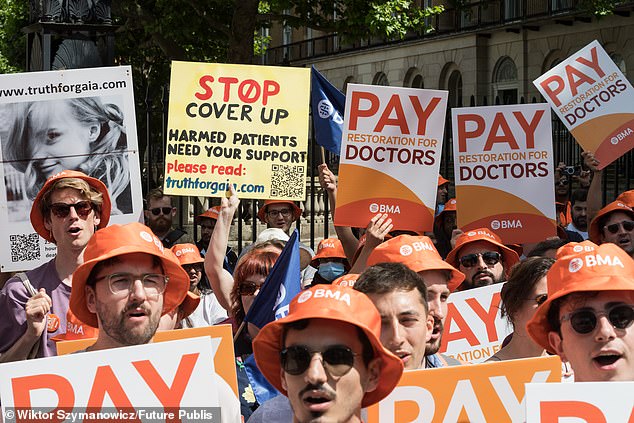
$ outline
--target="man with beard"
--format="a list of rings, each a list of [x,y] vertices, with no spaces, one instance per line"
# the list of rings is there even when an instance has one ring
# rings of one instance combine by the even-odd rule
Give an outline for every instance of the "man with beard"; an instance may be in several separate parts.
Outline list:
[[[73,272],[83,261],[85,247],[97,229],[106,227],[110,218],[111,202],[106,186],[100,181],[77,171],[66,170],[50,177],[45,183],[33,202],[30,215],[32,226],[40,236],[57,247],[56,257],[46,263],[24,274],[17,275],[9,280],[0,292],[0,361],[4,362],[52,356],[57,354],[54,338],[67,332],[67,316],[71,286],[75,290]],[[32,290],[26,288],[30,284]]]
[[[190,285],[188,276],[173,253],[168,249],[164,248],[161,242],[148,227],[136,222],[125,225],[114,225],[97,232],[88,243],[84,252],[84,263],[73,273],[74,288],[71,294],[70,307],[73,313],[83,322],[100,330],[97,339],[86,351],[93,351],[148,343],[156,332],[161,315],[171,312],[182,303]]]
[[[345,423],[361,423],[361,409],[376,403],[386,397],[396,386],[403,371],[402,361],[382,346],[380,341],[381,317],[372,303],[364,294],[346,287],[327,285],[317,285],[296,296],[290,304],[288,315],[264,326],[252,343],[257,366],[269,382],[289,399],[293,413],[293,422],[298,423],[322,421]]]
[[[572,222],[569,223],[566,228],[566,232],[570,235],[571,232],[579,235],[582,241],[588,239],[587,202],[588,189],[582,189],[573,190],[570,201],[571,205],[571,212]]]
[[[451,292],[455,290],[465,279],[464,275],[442,259],[429,238],[424,236],[399,235],[377,246],[368,259],[368,265],[373,266],[383,263],[401,263],[421,276],[426,288],[428,312],[433,319],[433,323],[431,335],[425,346],[425,359],[422,367],[431,368],[462,364],[457,360],[438,353],[444,328],[444,324],[447,314],[447,301]]]
[[[499,236],[486,228],[478,228],[462,234],[456,239],[456,246],[447,254],[446,262],[458,269],[465,275],[465,281],[458,287],[459,291],[495,284],[505,281],[510,268],[519,261],[519,256],[515,251],[505,246]]]
[[[146,198],[146,209],[144,212],[146,224],[162,242],[165,247],[170,248],[182,237],[187,233],[179,228],[172,228],[173,219],[176,214],[176,209],[172,204],[171,196],[164,195],[162,188],[155,188],[149,192]]]
[[[614,243],[624,250],[627,254],[634,258],[634,210],[622,201],[618,200],[609,204],[598,212],[596,216],[591,222],[589,230],[590,240],[597,244]]]

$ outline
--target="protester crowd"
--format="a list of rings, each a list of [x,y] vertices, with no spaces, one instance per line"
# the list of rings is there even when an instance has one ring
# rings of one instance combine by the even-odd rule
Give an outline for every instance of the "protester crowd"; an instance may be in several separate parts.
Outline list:
[[[563,165],[557,169],[555,178],[559,236],[537,244],[508,245],[489,227],[463,232],[456,224],[461,208],[474,206],[455,202],[448,178],[438,177],[438,204],[433,232],[395,231],[388,214],[377,214],[365,228],[336,227],[337,237],[320,241],[316,252],[300,244],[297,284],[303,290],[291,301],[287,315],[260,327],[245,319],[290,238],[292,225],[303,212],[293,201],[266,200],[256,215],[268,227],[239,255],[229,247],[230,229],[241,199],[232,191],[220,204],[197,217],[202,236],[196,243],[178,243],[185,232],[172,226],[176,211],[171,197],[156,188],[146,197],[145,224],[107,225],[113,202],[103,182],[77,171],[64,171],[48,178],[33,202],[30,220],[37,233],[57,246],[57,255],[48,263],[7,280],[0,292],[0,362],[56,356],[56,341],[93,337],[97,339],[84,351],[94,351],[149,343],[157,331],[222,324],[232,324],[241,416],[244,422],[311,421],[360,422],[364,408],[383,400],[395,387],[404,371],[466,364],[439,352],[447,315],[448,300],[452,293],[502,283],[502,310],[514,331],[489,361],[504,361],[553,354],[561,357],[564,381],[634,381],[634,191],[626,191],[602,208],[598,165],[591,153],[584,153],[584,167],[572,185]],[[336,204],[336,176],[324,165],[319,166],[320,181],[334,211]],[[238,410],[227,410],[223,422],[238,414]],[[267,378],[254,381],[253,369]]]

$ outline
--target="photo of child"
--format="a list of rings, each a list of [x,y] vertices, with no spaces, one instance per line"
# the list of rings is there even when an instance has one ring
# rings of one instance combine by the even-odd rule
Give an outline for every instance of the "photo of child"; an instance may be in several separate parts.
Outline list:
[[[127,214],[132,212],[132,205],[128,156],[128,146],[121,97],[83,97],[41,101],[0,104],[0,115],[5,124],[0,130],[4,167],[5,183],[9,208],[9,221],[28,220],[28,213],[20,210],[28,208],[47,178],[65,169],[81,171],[104,182],[108,188],[113,202],[112,214]]]

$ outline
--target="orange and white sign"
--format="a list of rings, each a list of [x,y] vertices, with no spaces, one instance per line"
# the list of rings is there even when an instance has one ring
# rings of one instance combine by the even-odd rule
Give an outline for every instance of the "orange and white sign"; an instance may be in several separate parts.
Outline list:
[[[535,80],[534,84],[585,151],[591,151],[600,162],[599,168],[602,169],[634,147],[634,89],[628,80],[608,55],[596,39],[588,45],[565,60]]]
[[[561,362],[557,356],[479,364],[470,366],[456,366],[433,369],[406,371],[397,386],[390,395],[376,405],[368,407],[368,423],[391,423],[490,422],[523,422],[525,415],[524,395],[526,383],[561,382]]]
[[[526,388],[526,423],[538,423],[579,422],[605,423],[620,422],[634,422],[634,382],[575,382],[577,383],[529,384]]]
[[[500,304],[501,300],[500,293],[503,284],[492,285],[464,291],[455,292],[450,295],[447,306],[447,313],[440,351],[463,362],[478,363],[485,361],[499,350],[505,337],[512,332],[512,328],[506,319],[501,317],[500,310]]]
[[[347,91],[340,163],[335,225],[340,226],[366,227],[372,217],[378,213],[387,213],[392,220],[395,229],[422,231],[432,231],[438,175],[441,156],[448,91],[443,91],[349,84]]]
[[[491,228],[507,243],[537,242],[556,235],[556,214],[554,200],[554,174],[550,111],[546,104],[516,105],[462,108],[452,109],[455,184],[457,203],[463,205],[458,212],[458,226],[465,231],[483,227]]]
[[[149,344],[10,363],[0,365],[0,397],[3,409],[10,408],[55,410],[55,415],[59,416],[58,410],[71,410],[75,408],[86,408],[95,411],[110,407],[131,412],[140,408],[159,407],[165,410],[178,410],[189,407],[219,407],[225,399],[221,394],[218,377],[210,377],[210,372],[214,374],[213,356],[216,349],[213,341],[208,336],[155,344]],[[132,420],[138,421],[142,416],[130,416]]]

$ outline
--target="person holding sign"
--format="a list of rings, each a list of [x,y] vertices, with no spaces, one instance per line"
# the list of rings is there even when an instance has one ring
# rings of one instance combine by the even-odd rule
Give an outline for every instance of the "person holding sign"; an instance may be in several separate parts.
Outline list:
[[[37,195],[32,205],[30,218],[35,231],[43,238],[57,246],[57,255],[47,263],[26,273],[11,278],[0,292],[0,358],[2,362],[53,356],[57,354],[53,337],[65,333],[67,329],[66,319],[71,289],[75,281],[73,273],[84,260],[84,249],[97,228],[104,228],[110,219],[111,203],[107,188],[100,180],[88,176],[81,172],[65,170],[49,178]]]
[[[425,352],[425,367],[443,367],[449,365],[460,365],[459,361],[439,353],[448,308],[447,303],[449,295],[464,281],[465,276],[441,258],[430,239],[424,236],[400,235],[381,244],[374,250],[368,259],[368,265],[373,266],[379,263],[401,263],[421,276],[427,289],[427,298],[429,314],[434,320],[430,338],[426,345]]]
[[[179,306],[187,294],[190,282],[187,274],[174,254],[163,246],[161,242],[148,227],[137,222],[124,225],[114,225],[97,232],[89,242],[84,253],[84,262],[73,274],[74,289],[71,293],[70,308],[80,320],[93,327],[99,328],[99,334],[95,343],[86,349],[86,352],[149,343],[158,327],[161,316],[170,312]]]
[[[478,228],[462,234],[456,239],[456,246],[447,254],[446,262],[460,270],[465,276],[464,282],[458,289],[463,290],[500,283],[506,280],[507,274],[511,267],[519,261],[519,255],[513,250],[505,246],[499,236],[486,228]]]
[[[397,384],[403,371],[403,365],[400,359],[384,348],[380,341],[381,318],[377,310],[367,296],[350,288],[330,285],[317,285],[296,296],[290,304],[289,314],[285,317],[272,322],[263,327],[253,343],[256,362],[262,373],[270,383],[290,400],[295,422],[320,421],[336,421],[342,423],[361,423],[361,408],[377,403],[388,395]]]
[[[575,381],[583,382],[594,381],[634,381],[634,260],[618,246],[608,243],[598,246],[588,240],[581,243],[570,243],[558,250],[557,259],[547,274],[548,298],[537,310],[527,325],[527,331],[534,341],[551,353],[558,354],[563,361],[569,361],[575,374]]]
[[[610,243],[614,243],[620,247],[634,259],[634,210],[622,202],[617,200],[600,210],[592,221],[589,230],[591,240],[597,244]]]

